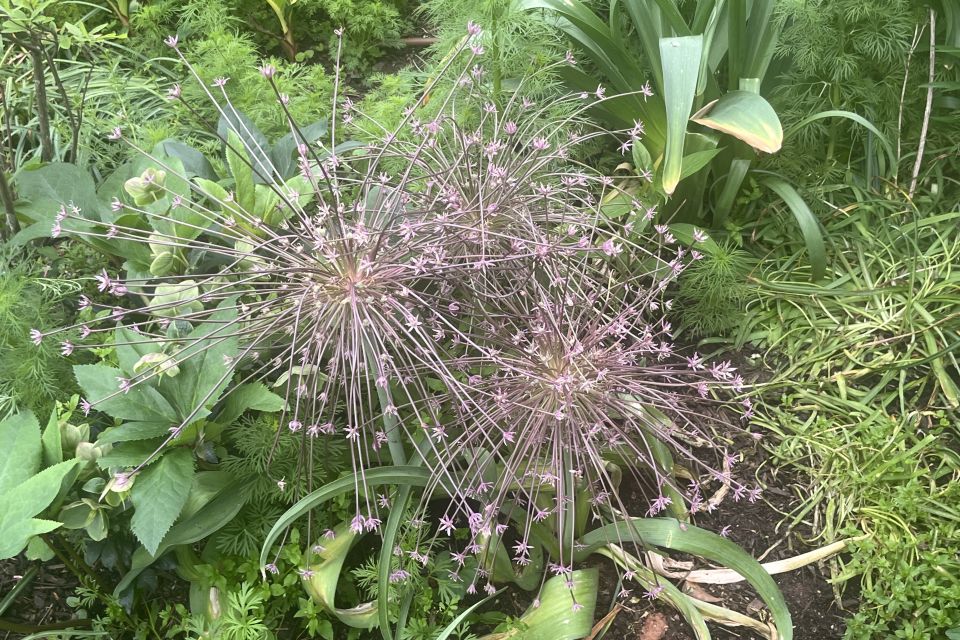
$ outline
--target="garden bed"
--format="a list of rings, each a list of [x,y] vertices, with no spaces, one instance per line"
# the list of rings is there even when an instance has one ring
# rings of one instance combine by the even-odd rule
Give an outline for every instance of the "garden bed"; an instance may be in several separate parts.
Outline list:
[[[698,514],[695,518],[697,526],[717,532],[728,526],[728,538],[764,563],[789,558],[815,549],[806,541],[812,537],[810,529],[802,524],[788,532],[782,518],[801,504],[802,484],[781,472],[774,475],[764,463],[766,453],[758,448],[746,455],[746,459],[737,469],[746,477],[756,476],[765,489],[762,499],[754,503],[744,500],[737,502],[728,496],[715,512]],[[838,640],[844,636],[845,621],[857,608],[856,584],[845,584],[839,602],[829,581],[829,568],[817,563],[774,576],[794,619],[794,640]],[[634,598],[619,610],[604,638],[648,640],[696,640],[689,626],[675,610],[660,604],[653,605],[641,598]],[[757,617],[762,604],[748,584],[741,582],[727,585],[698,584],[695,589],[715,604]],[[744,628],[709,624],[715,640],[764,640],[763,636]],[[618,577],[610,569],[601,586],[600,606],[613,600]],[[796,486],[796,493],[789,492]]]

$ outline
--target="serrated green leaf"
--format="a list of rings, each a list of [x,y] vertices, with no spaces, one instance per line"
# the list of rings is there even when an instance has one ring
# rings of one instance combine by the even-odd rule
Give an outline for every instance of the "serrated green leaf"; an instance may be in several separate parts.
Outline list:
[[[124,442],[153,439],[167,435],[172,425],[168,422],[128,422],[119,426],[109,428],[100,434],[97,440],[98,445],[110,444]]]
[[[36,474],[41,465],[42,447],[39,423],[31,412],[22,412],[8,417],[0,423],[0,441],[3,445],[0,449],[0,490],[5,491],[18,485]]]
[[[95,409],[102,411],[116,418],[135,421],[146,420],[158,422],[178,422],[176,412],[163,396],[147,382],[140,383],[125,393],[119,391],[118,378],[128,378],[121,370],[103,365],[74,365],[74,373],[79,385],[84,392],[85,399],[93,405]]]
[[[133,553],[130,570],[122,577],[113,594],[118,595],[128,588],[140,573],[170,548],[182,544],[191,544],[208,537],[231,521],[243,506],[247,499],[244,491],[228,490],[236,485],[229,485],[208,503],[197,507],[197,511],[172,527],[158,547],[155,554],[151,554],[142,546]]]
[[[6,518],[0,521],[0,559],[9,559],[19,554],[29,543],[34,536],[53,531],[60,527],[60,522],[32,518],[7,522]]]
[[[179,515],[187,499],[194,475],[194,465],[192,452],[183,448],[177,448],[164,454],[158,462],[141,472],[131,491],[131,498],[136,509],[131,520],[131,529],[150,554],[155,554],[163,538]]]
[[[164,442],[164,438],[153,438],[155,439],[120,442],[107,453],[96,460],[96,464],[102,469],[136,467],[144,463]],[[153,457],[150,464],[157,462],[159,457]]]
[[[217,416],[217,422],[226,425],[232,424],[245,410],[252,410],[268,412],[274,412],[281,411],[285,405],[284,398],[272,392],[263,383],[249,383],[241,385],[230,392],[225,401],[223,408]]]
[[[207,415],[206,409],[213,407],[229,383],[232,373],[232,365],[228,364],[238,353],[238,345],[235,322],[237,315],[234,296],[224,300],[217,311],[209,315],[203,323],[188,334],[185,341],[187,345],[175,356],[181,372],[175,377],[165,379],[162,386],[183,421],[192,415],[191,421]]]

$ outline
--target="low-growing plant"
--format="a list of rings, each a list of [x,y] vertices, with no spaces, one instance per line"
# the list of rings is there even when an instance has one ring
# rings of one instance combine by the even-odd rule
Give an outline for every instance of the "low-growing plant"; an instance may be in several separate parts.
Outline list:
[[[95,440],[113,447],[96,461],[112,475],[107,489],[132,499],[131,529],[142,543],[115,592],[119,595],[168,550],[176,552],[181,572],[195,565],[189,546],[235,519],[246,497],[218,462],[223,434],[246,409],[279,412],[279,425],[265,459],[273,462],[288,435],[299,441],[292,473],[287,459],[265,467],[278,491],[299,498],[269,530],[259,558],[265,573],[278,573],[279,539],[316,505],[347,495],[346,519],[319,533],[308,518],[297,561],[310,600],[340,625],[402,635],[421,583],[451,565],[448,580],[469,596],[509,582],[547,597],[573,639],[590,633],[598,575],[576,565],[600,550],[650,595],[678,606],[702,636],[706,622],[688,597],[639,562],[646,548],[694,553],[732,567],[747,578],[767,603],[781,638],[791,638],[790,617],[777,586],[755,561],[723,537],[657,514],[667,511],[680,518],[715,504],[710,486],[726,486],[737,499],[757,500],[761,492],[732,474],[752,404],[728,399],[744,385],[729,362],[714,362],[676,347],[666,315],[677,279],[710,239],[692,227],[688,247],[636,200],[611,213],[608,196],[620,193],[611,178],[590,172],[572,153],[583,142],[609,134],[637,142],[643,130],[594,131],[583,114],[592,102],[576,94],[539,106],[518,87],[509,97],[487,81],[481,28],[471,22],[465,39],[439,72],[454,89],[423,111],[433,84],[406,111],[401,124],[360,147],[337,144],[355,128],[368,134],[376,128],[350,99],[340,98],[337,73],[329,141],[311,136],[291,117],[271,64],[259,69],[289,123],[298,172],[291,178],[231,102],[227,77],[200,85],[220,114],[229,176],[218,182],[200,175],[196,156],[146,156],[142,172],[110,184],[117,196],[107,209],[95,198],[61,202],[49,222],[52,234],[80,236],[114,254],[130,253],[124,277],[107,268],[95,278],[105,301],[81,298],[82,319],[72,326],[31,333],[36,344],[57,341],[65,352],[86,354],[112,344],[117,366],[86,364],[75,367],[85,410],[117,421]],[[378,532],[375,600],[344,609],[334,601],[349,553],[371,532]],[[348,445],[347,475],[331,480],[316,472],[317,453],[330,441]],[[645,489],[645,517],[636,517],[619,494],[622,478]],[[516,622],[522,629],[549,628],[556,620],[533,607]],[[262,604],[246,598],[244,634]],[[156,269],[157,246],[170,254],[174,269]],[[463,621],[447,610],[445,637]],[[453,600],[422,599],[421,607],[449,607]],[[166,42],[190,70],[176,36]],[[137,147],[119,126],[110,138]],[[146,250],[154,255],[148,272],[137,266]],[[540,72],[548,75],[569,62],[561,59]]]

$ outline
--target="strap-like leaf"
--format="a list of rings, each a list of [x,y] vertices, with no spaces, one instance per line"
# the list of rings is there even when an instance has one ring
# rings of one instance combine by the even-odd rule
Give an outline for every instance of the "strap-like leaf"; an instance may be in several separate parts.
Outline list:
[[[261,567],[267,564],[271,548],[279,538],[283,531],[299,518],[326,501],[354,489],[359,480],[353,476],[345,476],[320,487],[302,498],[281,515],[268,534],[261,549],[260,561]],[[420,467],[410,466],[396,467],[382,467],[366,471],[362,476],[366,486],[390,484],[417,486],[426,486],[430,479],[429,470]]]
[[[693,121],[703,126],[734,136],[756,149],[769,153],[774,153],[782,147],[783,131],[779,118],[771,105],[761,96],[753,92],[737,90],[729,92],[704,107],[691,117]]]
[[[662,184],[664,192],[669,195],[674,192],[680,180],[682,168],[684,141],[697,87],[703,44],[702,35],[671,38],[662,38],[660,42],[660,51],[664,80],[664,98],[666,110],[667,133],[662,174]]]
[[[689,525],[683,525],[675,519],[659,518],[638,518],[610,524],[586,534],[581,541],[586,547],[581,553],[588,553],[609,543],[621,544],[625,541],[692,554],[724,565],[740,573],[754,588],[769,608],[781,640],[792,640],[793,634],[792,620],[782,594],[774,581],[758,562],[734,543],[714,533]]]
[[[822,278],[826,270],[826,251],[824,241],[819,222],[797,191],[785,181],[775,176],[767,176],[760,179],[761,184],[768,187],[780,196],[790,209],[802,233],[808,252],[812,270],[811,280],[816,281]]]

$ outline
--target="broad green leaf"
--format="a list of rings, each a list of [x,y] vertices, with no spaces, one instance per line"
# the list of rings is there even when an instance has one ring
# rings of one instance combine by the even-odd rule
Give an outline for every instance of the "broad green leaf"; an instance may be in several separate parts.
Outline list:
[[[22,200],[17,203],[17,211],[33,221],[42,221],[48,223],[48,231],[61,205],[74,205],[79,208],[83,217],[96,221],[101,221],[105,210],[109,212],[109,207],[105,207],[97,196],[94,180],[88,171],[76,165],[67,163],[51,163],[37,169],[21,171],[17,176],[15,182],[18,194]]]
[[[59,463],[63,461],[63,453],[60,427],[58,423],[58,419],[56,409],[54,409],[42,434],[42,454],[44,466],[48,467]]]
[[[793,634],[792,620],[782,594],[772,578],[755,559],[734,543],[714,533],[689,525],[681,525],[676,519],[660,518],[637,518],[627,521],[610,524],[586,534],[581,541],[585,548],[579,550],[578,554],[584,557],[596,549],[610,543],[621,545],[625,541],[632,541],[638,544],[673,550],[698,556],[733,569],[748,581],[769,608],[781,640],[792,640]]]
[[[103,365],[74,365],[74,372],[78,383],[84,393],[86,400],[94,405],[94,408],[121,420],[165,422],[178,423],[176,412],[170,404],[149,382],[141,382],[125,393],[119,390],[119,379],[129,379],[121,370]]]
[[[32,537],[29,542],[24,552],[24,556],[29,560],[38,560],[41,562],[48,562],[55,557],[53,550],[39,537]]]
[[[281,411],[285,405],[284,398],[268,390],[263,383],[247,383],[233,389],[226,398],[223,408],[217,416],[217,422],[226,425],[232,424],[245,410],[252,410],[268,412],[274,412]]]
[[[17,555],[26,548],[31,539],[35,536],[50,532],[60,527],[60,523],[55,521],[34,518],[17,520],[11,520],[6,517],[1,517],[0,525],[0,559],[10,559]]]
[[[576,640],[586,637],[592,629],[599,583],[599,571],[595,568],[572,571],[569,577],[573,583],[573,589],[567,586],[568,576],[555,576],[546,581],[539,595],[539,606],[530,608],[519,619],[525,626],[522,636],[523,640]]]
[[[159,342],[145,341],[142,336],[123,326],[118,326],[114,333],[115,350],[120,368],[128,378],[136,375],[135,368],[137,363],[147,354],[159,352],[161,346]]]
[[[194,465],[192,452],[184,448],[177,448],[164,454],[158,462],[142,471],[131,489],[131,496],[135,509],[131,522],[131,529],[150,554],[155,555],[161,541],[179,515],[185,503],[193,481]]]
[[[225,188],[216,182],[198,177],[194,181],[198,187],[196,191],[211,201],[221,210],[221,216],[230,219],[249,233],[256,236],[262,235],[263,231],[254,228],[250,221],[250,216],[243,211]]]
[[[110,444],[122,442],[153,439],[168,435],[170,429],[173,425],[169,422],[128,422],[119,426],[109,428],[100,434],[97,440],[98,445]]]
[[[769,153],[774,153],[781,148],[783,140],[783,130],[777,114],[767,100],[754,92],[737,90],[724,94],[720,98],[709,103],[691,117],[693,121],[703,126],[731,135],[757,149]]]
[[[64,528],[74,530],[83,528],[92,522],[95,515],[96,510],[85,501],[78,501],[68,505],[61,510],[58,517]]]
[[[326,610],[334,615],[343,623],[353,628],[369,629],[375,627],[378,621],[376,602],[366,602],[346,610],[336,607],[334,600],[343,564],[350,549],[359,536],[350,530],[348,522],[335,527],[333,539],[322,539],[323,551],[319,553],[319,562],[310,566],[313,575],[304,584],[305,589],[312,599]]]
[[[98,459],[96,463],[102,469],[138,467],[150,458],[152,464],[158,461],[158,456],[151,457],[164,442],[164,438],[156,438],[143,440],[120,442],[107,453]]]
[[[242,148],[247,155],[252,165],[255,182],[263,184],[272,179],[275,173],[275,169],[269,155],[270,146],[265,136],[248,117],[231,106],[224,111],[218,123],[217,132],[219,138],[223,141],[228,141],[229,132],[234,132],[242,142]]]
[[[256,198],[253,174],[248,155],[238,134],[233,131],[229,131],[227,141],[226,155],[228,164],[235,182],[235,199],[241,208],[251,214],[255,211]]]
[[[12,558],[24,549],[32,536],[51,531],[59,527],[61,523],[34,518],[50,505],[59,494],[63,479],[78,463],[79,459],[72,459],[47,468],[12,487],[6,486],[0,496],[0,559]]]
[[[697,242],[694,238],[695,231],[699,228],[696,225],[684,223],[669,224],[669,229],[681,244],[708,254],[714,254],[719,252],[720,248],[716,241],[708,235],[705,241],[701,242]]]
[[[178,159],[182,164],[185,176],[189,178],[196,176],[207,179],[215,180],[217,176],[211,164],[199,150],[174,139],[167,139],[157,144],[160,155],[167,156]]]
[[[236,477],[231,473],[219,470],[201,471],[195,474],[188,498],[180,514],[181,522],[191,518],[216,497],[229,488],[233,488],[236,483]]]
[[[297,143],[302,142],[309,145],[327,134],[328,127],[326,119],[321,119],[305,127],[301,127],[294,138],[294,132],[289,133],[277,140],[270,150],[270,157],[280,177],[289,178],[297,174]]]
[[[353,476],[347,476],[333,481],[313,491],[302,498],[281,515],[268,534],[261,548],[260,566],[266,565],[272,547],[283,531],[301,517],[324,502],[354,489],[360,479]],[[393,466],[376,468],[365,472],[363,478],[367,486],[390,484],[417,486],[427,486],[431,476],[430,472],[422,467],[410,466]]]
[[[759,179],[761,184],[769,188],[782,198],[791,211],[803,235],[812,268],[811,280],[816,281],[822,278],[826,270],[826,251],[824,241],[819,222],[797,191],[785,181],[777,177],[771,176],[766,176]]]
[[[141,546],[133,553],[130,570],[122,577],[113,594],[118,596],[129,587],[140,573],[171,548],[178,545],[191,544],[209,537],[232,520],[243,506],[247,498],[245,492],[237,490],[229,490],[236,485],[228,485],[224,490],[217,494],[208,503],[198,506],[196,512],[182,520],[171,528],[158,547],[154,555]]]
[[[234,322],[237,316],[235,296],[222,301],[219,309],[210,315],[186,337],[186,346],[175,356],[181,372],[175,377],[165,379],[162,387],[175,406],[182,420],[192,420],[207,414],[206,409],[213,407],[232,378],[233,366],[227,363],[238,354],[237,326]]]
[[[669,195],[674,192],[681,176],[683,155],[683,147],[690,115],[696,91],[703,45],[703,37],[699,35],[671,38],[661,38],[659,47],[662,63],[667,129],[661,180],[664,192]]]
[[[38,421],[31,412],[22,412],[6,418],[0,424],[0,441],[4,445],[0,449],[0,492],[9,490],[35,475],[40,468],[42,453],[41,433]]]

